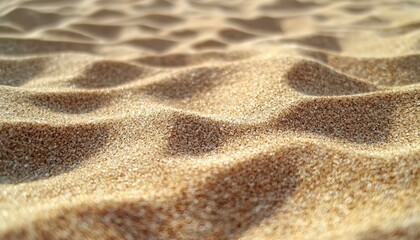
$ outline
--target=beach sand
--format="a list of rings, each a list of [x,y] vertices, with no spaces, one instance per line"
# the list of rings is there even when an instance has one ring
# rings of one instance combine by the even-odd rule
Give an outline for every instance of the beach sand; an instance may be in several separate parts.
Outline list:
[[[327,1],[163,0],[21,0],[0,1],[0,239],[420,239],[420,2],[412,0]]]

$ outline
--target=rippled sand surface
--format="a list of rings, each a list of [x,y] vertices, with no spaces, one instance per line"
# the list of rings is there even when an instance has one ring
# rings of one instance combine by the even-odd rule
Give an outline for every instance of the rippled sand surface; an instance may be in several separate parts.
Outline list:
[[[159,0],[17,0],[0,2],[0,239],[420,239],[420,1],[331,1]]]

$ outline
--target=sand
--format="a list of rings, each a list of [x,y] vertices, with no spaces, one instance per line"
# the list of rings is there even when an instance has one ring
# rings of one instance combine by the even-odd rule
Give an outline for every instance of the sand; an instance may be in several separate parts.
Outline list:
[[[0,2],[0,239],[420,239],[420,1],[329,1],[161,0],[17,0]]]

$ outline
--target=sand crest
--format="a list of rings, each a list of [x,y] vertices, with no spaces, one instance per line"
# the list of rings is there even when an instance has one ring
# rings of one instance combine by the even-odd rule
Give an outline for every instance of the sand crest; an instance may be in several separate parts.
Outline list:
[[[420,3],[416,1],[326,1],[165,0],[20,0],[0,1],[0,239],[420,239]]]

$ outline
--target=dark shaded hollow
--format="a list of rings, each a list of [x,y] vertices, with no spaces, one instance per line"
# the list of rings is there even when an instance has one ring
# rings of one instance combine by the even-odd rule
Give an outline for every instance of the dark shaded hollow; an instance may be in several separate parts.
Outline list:
[[[297,162],[290,158],[290,153],[296,151],[300,153],[300,149],[289,148],[278,151],[271,155],[264,155],[248,159],[212,176],[202,184],[194,187],[194,191],[184,190],[171,201],[163,202],[150,202],[142,200],[129,202],[105,202],[100,204],[84,205],[62,210],[56,217],[34,221],[23,228],[13,229],[5,233],[2,237],[6,239],[27,237],[31,234],[48,238],[55,238],[59,236],[96,237],[100,238],[107,234],[120,238],[149,239],[237,239],[245,231],[260,224],[263,220],[269,217],[288,200],[299,184]],[[177,218],[173,214],[174,210],[180,214]],[[66,231],[67,235],[63,235]]]
[[[215,49],[224,48],[228,45],[220,41],[211,39],[209,39],[207,40],[201,41],[194,44],[193,45],[192,47],[199,50],[208,49]]]
[[[89,93],[61,93],[59,94],[44,94],[29,96],[28,99],[29,102],[37,106],[54,112],[58,112],[70,114],[80,114],[92,112],[108,105],[112,97],[101,94]]]
[[[66,52],[82,52],[93,53],[96,48],[94,44],[85,43],[81,43],[61,41],[51,41],[31,39],[2,38],[0,38],[0,54],[5,55],[25,55],[42,53],[43,54],[47,53]]]
[[[247,29],[251,31],[277,33],[281,33],[282,31],[280,24],[281,19],[277,18],[269,17],[262,16],[264,17],[259,17],[251,19],[237,18],[230,18],[229,21],[245,29]]]
[[[228,136],[227,127],[223,127],[223,124],[206,119],[202,119],[188,116],[181,116],[176,118],[175,118],[173,123],[170,127],[170,131],[168,139],[168,153],[172,155],[183,155],[187,154],[192,155],[199,155],[216,150],[224,141]]]
[[[306,9],[318,6],[319,4],[313,2],[293,0],[277,0],[272,3],[260,6],[259,8],[262,10],[268,11],[273,10],[277,11],[280,10],[306,10]]]
[[[139,24],[135,26],[137,27],[137,28],[143,32],[152,33],[156,33],[160,31],[160,29],[155,27],[150,26],[145,24]],[[133,45],[135,45],[135,42],[134,43]],[[133,40],[135,41],[137,40]]]
[[[338,52],[342,50],[339,40],[335,37],[326,35],[310,35],[308,36],[297,37],[291,38],[286,38],[281,40],[281,42],[288,43],[295,43],[319,49],[323,49]]]
[[[319,63],[306,60],[302,60],[291,67],[283,77],[284,77],[288,85],[297,91],[304,94],[318,96],[328,96],[351,95],[371,92],[376,90],[375,85],[347,76]]]
[[[71,27],[69,28],[75,29],[84,33],[87,34],[108,39],[112,39],[117,37],[120,33],[121,32],[123,27],[119,26],[106,25],[94,24],[74,24],[69,26]]]
[[[176,100],[181,100],[190,98],[202,93],[208,92],[212,89],[217,86],[217,83],[220,79],[220,77],[217,69],[205,67],[201,67],[185,72],[180,73],[172,77],[147,86],[143,89],[147,92],[146,93],[152,96],[163,99]]]
[[[238,7],[233,5],[234,6],[229,6],[229,2],[228,1],[224,2],[220,2],[214,3],[210,1],[208,2],[203,1],[199,0],[191,1],[189,1],[189,3],[192,7],[196,8],[213,9],[221,11],[231,12],[235,12],[238,11]]]
[[[360,14],[365,13],[372,10],[372,6],[370,5],[360,5],[362,4],[355,5],[351,4],[353,5],[349,5],[345,6],[342,8],[343,10],[353,14]]]
[[[398,99],[388,99],[387,96],[365,96],[360,98],[320,99],[314,99],[306,102],[302,102],[294,107],[274,122],[277,124],[278,129],[286,131],[300,131],[307,132],[323,136],[329,138],[333,138],[360,144],[369,144],[380,143],[386,141],[390,130],[395,104]]]
[[[123,17],[124,15],[124,13],[122,11],[109,9],[103,8],[101,9],[99,9],[89,15],[89,17],[94,18],[98,18],[103,19],[117,17]]]
[[[10,26],[6,26],[0,25],[0,32],[1,34],[16,33],[20,33],[23,31],[19,29],[18,29],[15,27]]]
[[[420,62],[420,55],[416,54],[395,57],[379,58],[363,58],[347,57],[336,55],[335,54],[305,49],[306,50],[299,50],[299,53],[324,63],[330,66],[335,70],[370,82],[378,85],[387,86],[402,86],[412,84],[420,83],[420,79],[418,77],[420,74],[420,65],[416,63]]]
[[[51,30],[45,30],[44,33],[45,34],[49,36],[56,37],[71,38],[78,41],[92,41],[93,39],[93,38],[78,32],[71,30],[53,29]]]
[[[145,4],[133,4],[132,8],[136,10],[141,11],[150,12],[151,9],[156,10],[169,9],[173,8],[174,4],[169,0],[154,0],[149,3]],[[112,2],[111,0],[110,2]]]
[[[100,88],[115,87],[135,80],[146,74],[147,71],[143,68],[139,66],[117,61],[103,60],[105,61],[101,61],[95,62],[93,64],[86,68],[86,70],[72,81],[72,83],[79,87],[86,88]]]
[[[300,183],[298,176],[298,163],[291,158],[294,152],[299,152],[302,158],[308,158],[307,154],[302,154],[298,148],[289,147],[278,150],[271,154],[261,154],[260,156],[252,157],[210,177],[205,183],[192,191],[178,197],[170,206],[182,212],[186,211],[192,213],[192,218],[194,222],[198,222],[200,226],[212,226],[211,228],[201,231],[188,229],[188,234],[196,239],[210,239],[215,236],[220,237],[220,239],[236,239],[253,226],[258,226],[264,219],[268,218],[287,201]]]
[[[31,7],[34,6],[41,6],[46,5],[50,6],[55,5],[63,5],[63,2],[65,1],[49,0],[29,0],[22,3],[25,6]],[[82,0],[76,0],[73,2],[79,2]]]
[[[194,37],[198,35],[198,32],[196,30],[184,29],[177,29],[179,30],[175,30],[169,33],[171,34],[169,35],[181,38],[189,38]]]
[[[134,239],[164,239],[159,234],[168,223],[164,220],[158,217],[162,209],[146,201],[128,202],[122,203],[111,201],[105,203],[90,205],[86,204],[73,209],[72,208],[62,209],[59,214],[52,218],[35,221],[27,224],[34,230],[29,230],[25,227],[11,230],[6,232],[0,236],[3,239],[27,239],[33,237],[37,239],[83,239],[87,238],[92,239],[104,239],[104,236],[108,236],[108,239],[113,239],[112,235],[118,239],[131,239],[126,236],[134,237]],[[151,225],[159,226],[155,230]]]
[[[56,126],[24,123],[26,124],[10,124],[4,123],[0,125],[0,183],[17,184],[17,183],[33,181],[59,175],[73,169],[83,162],[83,160],[96,153],[103,145],[107,141],[108,131],[107,126],[97,125],[73,126]]]
[[[219,32],[219,35],[225,39],[232,41],[245,41],[250,39],[256,37],[256,35],[252,34],[232,28],[226,28],[228,29],[224,29]]]
[[[146,22],[149,23],[153,23],[161,25],[173,25],[181,22],[185,19],[174,16],[162,14],[148,14],[150,15],[143,16],[141,19]]]
[[[157,52],[163,52],[170,49],[171,48],[178,43],[174,41],[157,38],[138,38],[140,39],[135,39],[127,41],[125,43],[133,46],[143,48]]]
[[[134,60],[132,61],[147,65],[161,67],[176,67],[187,66],[193,56],[187,54],[183,54],[179,53],[180,54],[172,54],[160,56],[150,56],[142,57]]]
[[[42,26],[43,27],[47,25],[53,25],[59,22],[64,16],[54,13],[45,13],[30,9],[31,8],[17,8],[4,15],[2,18],[14,23],[18,25],[27,31],[37,28]]]
[[[22,85],[28,82],[45,69],[47,63],[46,58],[42,57],[38,57],[36,58],[25,59],[19,60],[0,60],[0,85],[14,86],[17,87]]]

